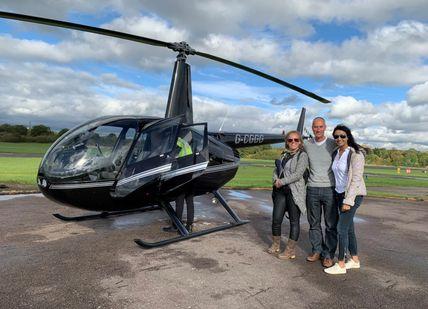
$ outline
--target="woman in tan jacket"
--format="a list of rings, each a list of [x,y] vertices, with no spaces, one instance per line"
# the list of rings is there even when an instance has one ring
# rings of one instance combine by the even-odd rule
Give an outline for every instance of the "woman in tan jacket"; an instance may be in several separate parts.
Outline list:
[[[339,210],[339,218],[337,227],[339,248],[338,259],[338,263],[329,268],[323,270],[329,274],[345,274],[347,269],[360,268],[360,263],[357,251],[357,242],[354,229],[354,216],[363,199],[366,194],[366,188],[363,177],[365,160],[363,150],[355,141],[349,128],[343,125],[337,125],[332,133],[338,147],[337,151],[334,152],[333,157],[332,170],[335,177],[335,196],[336,204]],[[350,258],[345,263],[345,255],[349,250]]]

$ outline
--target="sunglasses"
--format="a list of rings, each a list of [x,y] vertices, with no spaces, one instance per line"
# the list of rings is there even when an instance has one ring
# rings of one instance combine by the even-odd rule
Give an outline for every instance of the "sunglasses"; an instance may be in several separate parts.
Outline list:
[[[300,139],[296,138],[292,139],[294,138],[291,138],[287,139],[288,144],[289,143],[294,142],[300,142]]]
[[[337,138],[345,139],[348,137],[345,135],[333,135],[334,139],[339,139]]]

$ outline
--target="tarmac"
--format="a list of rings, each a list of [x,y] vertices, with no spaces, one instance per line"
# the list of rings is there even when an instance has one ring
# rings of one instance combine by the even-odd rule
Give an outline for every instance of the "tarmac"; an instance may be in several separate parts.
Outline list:
[[[0,196],[0,308],[398,308],[428,308],[428,202],[366,198],[356,214],[356,230],[362,267],[358,270],[349,270],[346,275],[333,276],[325,274],[319,262],[309,263],[304,260],[311,249],[308,237],[308,225],[304,215],[301,221],[301,233],[295,260],[282,261],[264,251],[270,244],[271,213],[272,208],[270,191],[246,191],[224,190],[223,193],[230,205],[242,219],[250,219],[249,224],[162,247],[148,250],[137,246],[133,240],[137,238],[153,241],[176,235],[160,231],[167,223],[167,217],[161,210],[80,222],[63,222],[50,214],[79,215],[85,211],[65,207],[49,201],[40,194]],[[196,198],[196,230],[202,230],[231,220],[219,203],[213,204],[211,195]],[[283,235],[287,235],[289,227],[286,219],[283,225]]]

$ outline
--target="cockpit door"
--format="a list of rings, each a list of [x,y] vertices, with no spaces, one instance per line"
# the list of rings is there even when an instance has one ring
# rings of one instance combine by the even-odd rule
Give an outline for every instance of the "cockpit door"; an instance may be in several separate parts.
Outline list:
[[[203,173],[207,167],[209,159],[208,148],[208,144],[207,123],[196,123],[198,124],[186,125],[180,125],[175,143],[174,148],[171,154],[172,164],[171,171],[164,173],[161,178],[161,189],[162,193],[167,194],[176,189],[189,183],[189,182]]]
[[[180,116],[159,121],[158,122],[143,129],[137,137],[127,158],[126,166],[123,169],[117,181],[113,195],[117,197],[123,197],[143,187],[152,185],[153,187],[147,189],[147,194],[156,195],[159,188],[158,184],[160,177],[163,173],[171,171],[173,164],[175,145],[180,122],[183,120]]]

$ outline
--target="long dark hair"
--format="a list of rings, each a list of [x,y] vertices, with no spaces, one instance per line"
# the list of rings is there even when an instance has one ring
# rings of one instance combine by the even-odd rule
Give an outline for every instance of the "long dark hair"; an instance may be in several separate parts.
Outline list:
[[[352,134],[350,129],[346,126],[342,124],[340,124],[336,126],[333,131],[333,135],[338,130],[344,131],[346,133],[348,140],[348,145],[353,148],[357,152],[361,152],[359,151],[363,148],[358,144],[356,143],[354,138]]]

